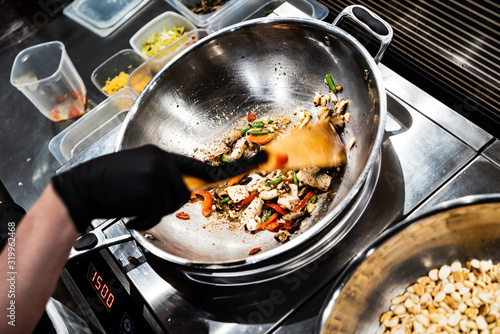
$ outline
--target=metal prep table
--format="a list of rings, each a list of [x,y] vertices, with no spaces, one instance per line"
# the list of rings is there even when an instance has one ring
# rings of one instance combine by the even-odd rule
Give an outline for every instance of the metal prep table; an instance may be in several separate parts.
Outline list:
[[[500,142],[392,71],[388,66],[380,65],[387,91],[389,116],[382,152],[379,178],[369,205],[354,227],[345,238],[325,251],[320,259],[286,275],[266,283],[242,288],[234,294],[214,299],[203,298],[187,299],[152,271],[148,264],[142,261],[130,263],[129,256],[141,260],[141,253],[133,242],[111,247],[102,256],[123,286],[128,286],[129,293],[136,304],[137,313],[157,332],[166,331],[174,333],[231,333],[238,332],[257,333],[261,332],[298,333],[310,332],[336,275],[351,258],[388,226],[399,220],[446,200],[467,195],[500,192]],[[52,123],[41,115],[20,92],[11,87],[8,78],[15,54],[27,46],[54,39],[62,40],[86,85],[91,107],[104,100],[104,96],[90,83],[90,72],[119,49],[128,48],[128,38],[143,24],[161,12],[172,9],[162,1],[153,1],[115,35],[103,40],[61,15],[39,31],[37,35],[2,57],[2,95],[0,131],[0,177],[15,200],[27,209],[32,205],[59,166],[47,149],[48,141],[71,122]],[[110,133],[71,163],[76,164],[95,156],[112,151],[115,133]],[[73,277],[67,270],[62,278],[80,301],[90,300],[81,293]],[[125,232],[122,225],[109,230],[109,236]],[[88,315],[91,322],[99,318],[99,311],[95,310]]]

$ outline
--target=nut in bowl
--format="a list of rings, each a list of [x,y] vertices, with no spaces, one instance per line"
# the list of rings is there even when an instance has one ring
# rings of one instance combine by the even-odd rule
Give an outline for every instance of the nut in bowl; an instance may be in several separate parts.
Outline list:
[[[402,221],[382,234],[360,253],[338,277],[318,319],[315,333],[419,333],[443,332],[452,333],[500,333],[500,277],[498,273],[500,258],[500,194],[466,197],[445,203],[414,219]]]
[[[129,42],[134,51],[146,59],[149,59],[162,49],[175,41],[186,33],[195,29],[195,27],[189,20],[174,12],[168,11],[158,16],[143,27],[132,36]]]

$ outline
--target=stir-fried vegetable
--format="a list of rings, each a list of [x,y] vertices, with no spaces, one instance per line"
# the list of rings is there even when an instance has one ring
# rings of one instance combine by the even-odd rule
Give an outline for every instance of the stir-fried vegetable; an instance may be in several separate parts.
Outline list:
[[[197,190],[192,192],[191,197],[192,200],[195,200],[197,195],[202,196],[203,198],[202,209],[202,213],[204,216],[208,216],[211,214],[212,210],[211,208],[213,203],[213,196],[208,192],[204,190]]]
[[[267,187],[278,184],[281,182],[282,182],[283,178],[281,175],[280,177],[274,180],[266,182],[265,185]]]
[[[330,74],[326,74],[325,77],[325,79],[329,87],[332,92],[333,93],[337,93],[336,85],[335,84],[333,80],[333,79]]]
[[[274,138],[274,134],[272,133],[267,133],[269,134],[256,135],[250,134],[249,139],[252,142],[261,145],[263,145],[269,142]]]
[[[176,215],[177,218],[184,220],[188,220],[190,217],[191,216],[187,213],[183,212],[178,212]]]
[[[257,198],[258,194],[251,194],[243,200],[236,204],[235,206],[235,210],[240,210],[251,202],[256,198]]]
[[[282,208],[278,205],[271,203],[265,203],[266,206],[270,207],[276,211],[283,215],[285,215],[289,212],[287,211],[286,210]]]
[[[317,189],[314,189],[306,194],[302,200],[297,205],[292,211],[301,211],[306,205],[313,196],[316,195],[317,191]]]
[[[278,242],[285,242],[303,225],[300,221],[307,218],[315,209],[320,192],[328,191],[331,184],[331,170],[327,169],[323,170],[313,166],[296,170],[286,170],[289,152],[282,152],[274,157],[274,172],[254,171],[236,176],[220,186],[210,190],[217,199],[213,207],[216,214],[210,222],[218,225],[221,221],[237,231],[243,227],[250,233],[266,233],[258,231],[264,230],[276,233],[275,238]],[[306,110],[300,110],[298,121],[293,125],[287,117],[280,119],[263,119],[259,120],[253,111],[245,117],[248,122],[245,128],[232,131],[223,142],[222,150],[212,156],[211,162],[215,165],[231,162],[243,156],[248,158],[260,150],[262,145],[265,145],[291,128],[297,128],[307,126],[313,120],[313,114]],[[335,127],[344,126],[334,122],[343,120],[343,116],[349,100],[338,100],[328,95],[317,93],[314,97],[314,106],[318,107],[318,119],[328,119]],[[209,202],[204,200],[202,207],[204,213],[211,212],[211,208],[207,208]],[[327,75],[328,80],[335,90],[335,85],[331,76]]]
[[[228,187],[239,183],[245,176],[245,174],[241,174],[236,176],[235,176],[230,179],[229,180],[227,185]]]
[[[257,229],[260,230],[264,229],[265,228],[274,223],[278,218],[278,214],[277,212],[272,215],[265,221],[258,226]],[[269,228],[268,229],[269,231]]]
[[[228,202],[232,199],[228,196],[220,200],[220,203],[223,204]]]
[[[262,135],[266,135],[270,132],[264,131],[251,131],[251,133],[250,131],[251,135],[256,136]]]
[[[299,184],[299,183],[296,172],[294,171],[292,175],[293,181],[294,184],[298,186]]]

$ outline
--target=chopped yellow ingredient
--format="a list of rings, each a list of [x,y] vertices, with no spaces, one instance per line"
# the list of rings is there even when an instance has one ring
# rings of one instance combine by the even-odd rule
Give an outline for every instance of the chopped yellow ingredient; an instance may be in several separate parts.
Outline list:
[[[162,23],[163,27],[163,31],[155,34],[153,33],[145,40],[141,43],[142,47],[141,52],[145,54],[146,56],[151,57],[160,51],[163,47],[168,45],[176,40],[180,37],[185,34],[185,28],[181,27],[179,28],[175,27],[168,29],[166,25]]]
[[[104,87],[102,87],[102,90],[110,95],[112,95],[118,91],[120,89],[126,86],[128,78],[129,78],[129,74],[128,74],[124,72],[120,72],[120,74],[116,76],[112,79],[108,78]]]

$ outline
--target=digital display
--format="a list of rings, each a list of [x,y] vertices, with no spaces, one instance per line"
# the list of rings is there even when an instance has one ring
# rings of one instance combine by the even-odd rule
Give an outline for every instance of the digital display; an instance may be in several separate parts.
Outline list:
[[[115,298],[114,294],[110,291],[109,287],[103,279],[92,263],[90,263],[87,277],[89,281],[99,297],[102,302],[105,306],[108,311],[111,311]]]

